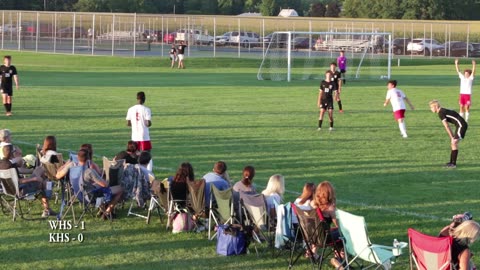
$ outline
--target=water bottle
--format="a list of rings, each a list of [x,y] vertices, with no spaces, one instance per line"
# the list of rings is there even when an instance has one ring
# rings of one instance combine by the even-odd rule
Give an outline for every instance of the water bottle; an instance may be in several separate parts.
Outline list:
[[[393,244],[393,248],[392,252],[394,256],[399,256],[400,254],[400,244],[398,240],[396,239],[394,239]]]

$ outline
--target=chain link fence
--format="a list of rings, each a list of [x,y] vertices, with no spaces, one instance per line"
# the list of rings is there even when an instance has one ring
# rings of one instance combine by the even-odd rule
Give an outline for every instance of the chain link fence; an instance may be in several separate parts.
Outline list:
[[[480,56],[480,26],[473,23],[459,22],[384,20],[357,20],[322,18],[297,18],[234,16],[202,16],[134,14],[42,12],[14,11],[2,11],[0,25],[1,49],[56,53],[123,56],[131,57],[146,56],[167,57],[170,46],[184,40],[188,45],[186,55],[196,57],[243,57],[260,58],[264,55],[269,43],[269,34],[276,31],[387,32],[392,33],[392,48],[394,54],[417,57],[413,55],[453,57],[463,56],[470,57]],[[407,45],[413,39],[434,40],[421,50],[407,50]],[[314,50],[312,45],[303,50]],[[384,44],[386,49],[391,44]]]

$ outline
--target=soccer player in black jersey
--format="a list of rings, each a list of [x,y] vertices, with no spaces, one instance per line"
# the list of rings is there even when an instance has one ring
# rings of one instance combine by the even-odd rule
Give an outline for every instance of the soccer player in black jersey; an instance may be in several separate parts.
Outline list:
[[[177,51],[175,47],[175,44],[172,44],[172,46],[169,52],[169,56],[171,61],[171,68],[174,68],[175,63],[177,60]]]
[[[0,90],[2,96],[3,104],[5,108],[7,117],[12,115],[11,109],[12,110],[13,83],[14,81],[15,83],[17,91],[19,88],[19,82],[17,72],[15,66],[11,65],[11,56],[8,55],[3,57],[4,64],[0,66],[1,83]]]
[[[185,50],[187,47],[187,46],[184,41],[181,41],[179,46],[178,47],[177,51],[178,61],[178,66],[179,70],[180,68],[184,69],[185,68],[184,64],[184,60],[185,56],[184,57]]]
[[[330,65],[330,70],[332,73],[333,74],[331,80],[334,84],[334,86],[337,91],[337,98],[336,100],[338,104],[340,114],[341,113],[343,113],[342,103],[340,97],[342,85],[341,72],[337,70],[337,64],[334,62],[333,61]]]
[[[450,162],[446,164],[446,168],[456,168],[456,162],[458,154],[458,144],[465,136],[468,126],[467,122],[456,112],[452,110],[446,109],[441,107],[440,103],[436,99],[429,102],[430,109],[433,113],[437,113],[443,124],[450,138],[451,142],[451,153]],[[456,128],[453,133],[448,123],[454,124]]]
[[[333,113],[334,105],[333,107],[334,98],[337,99],[337,91],[334,86],[334,84],[331,79],[332,77],[332,73],[329,69],[325,74],[325,80],[322,80],[320,84],[318,100],[317,101],[317,105],[320,109],[320,112],[318,126],[318,130],[321,130],[321,128],[325,111],[328,110],[329,122],[330,120],[330,126],[329,130],[332,131],[334,122],[333,121]]]

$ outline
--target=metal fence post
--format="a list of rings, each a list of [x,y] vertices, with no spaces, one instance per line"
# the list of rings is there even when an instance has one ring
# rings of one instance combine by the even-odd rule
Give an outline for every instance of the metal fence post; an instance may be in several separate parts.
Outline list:
[[[137,27],[136,29],[137,25],[137,15],[138,14],[134,13],[134,18],[133,22],[134,26],[134,30],[133,45],[133,56],[135,59],[136,55],[136,43]]]
[[[113,14],[112,17],[112,27],[111,36],[112,40],[111,55],[114,56],[114,48],[115,32],[115,14]]]

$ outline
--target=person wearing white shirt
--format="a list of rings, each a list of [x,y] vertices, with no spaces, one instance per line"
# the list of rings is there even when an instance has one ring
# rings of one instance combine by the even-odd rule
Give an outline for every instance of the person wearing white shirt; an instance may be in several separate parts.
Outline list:
[[[407,102],[412,110],[414,110],[414,107],[402,90],[396,88],[397,84],[397,80],[390,80],[387,84],[387,89],[388,89],[385,102],[384,103],[384,108],[390,102],[393,110],[393,114],[395,119],[398,123],[401,134],[404,139],[408,137],[406,130],[405,117],[405,109],[406,111],[405,101]]]
[[[459,59],[455,59],[455,63],[456,71],[460,79],[460,93],[459,102],[460,108],[459,115],[465,119],[468,123],[469,115],[469,111],[471,103],[472,88],[476,66],[476,61],[472,59],[472,69],[466,69],[463,74],[460,72],[458,64]]]
[[[127,125],[131,127],[132,132],[131,140],[137,142],[139,151],[146,151],[150,152],[152,148],[149,132],[149,128],[152,124],[151,119],[151,110],[144,105],[146,97],[144,92],[137,92],[137,104],[129,108],[126,118],[127,122]],[[153,167],[152,159],[148,166],[148,170],[152,171]]]

